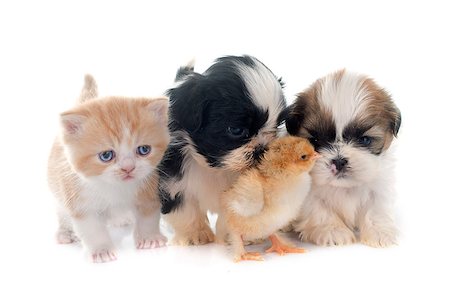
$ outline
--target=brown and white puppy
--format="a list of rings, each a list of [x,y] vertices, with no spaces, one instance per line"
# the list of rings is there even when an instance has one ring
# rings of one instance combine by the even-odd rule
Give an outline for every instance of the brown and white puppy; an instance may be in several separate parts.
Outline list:
[[[311,172],[313,182],[312,189],[304,204],[298,220],[294,224],[295,231],[299,232],[301,239],[320,245],[340,245],[355,242],[358,236],[362,243],[376,247],[390,246],[396,242],[397,232],[391,213],[393,164],[390,146],[400,127],[401,115],[388,93],[368,77],[342,70],[318,80],[298,96],[296,100],[289,110],[286,126],[290,134],[308,138],[318,152],[322,155]]]

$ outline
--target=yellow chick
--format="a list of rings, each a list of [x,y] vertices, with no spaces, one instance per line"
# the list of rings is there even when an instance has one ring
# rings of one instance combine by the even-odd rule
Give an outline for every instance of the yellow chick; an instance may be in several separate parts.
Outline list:
[[[245,252],[243,240],[253,240],[269,238],[273,245],[265,252],[276,252],[281,255],[288,253],[302,253],[306,250],[294,246],[286,240],[280,237],[276,232],[297,217],[304,199],[310,190],[311,180],[309,173],[319,155],[307,139],[290,136],[277,139],[270,143],[264,157],[257,166],[248,170],[242,174],[231,188],[223,193],[221,200],[221,214],[224,218],[232,247],[235,261],[248,260],[263,260],[260,253]]]

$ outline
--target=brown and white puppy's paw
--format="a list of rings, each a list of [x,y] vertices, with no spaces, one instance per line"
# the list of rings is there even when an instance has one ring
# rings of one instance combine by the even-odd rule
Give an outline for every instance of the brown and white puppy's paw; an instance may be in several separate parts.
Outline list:
[[[385,216],[384,213],[389,213],[389,209],[385,209],[380,212],[374,217],[368,214],[366,216],[361,223],[360,232],[360,241],[364,244],[370,246],[379,248],[392,246],[397,244],[398,231],[389,215]]]
[[[378,248],[388,247],[397,244],[397,237],[395,233],[396,232],[390,231],[387,232],[384,230],[371,229],[361,234],[361,243],[365,244],[366,245]]]
[[[302,241],[312,242],[317,245],[324,246],[347,245],[356,242],[356,238],[353,232],[345,226],[333,226],[320,226],[310,229],[302,231],[299,236]]]

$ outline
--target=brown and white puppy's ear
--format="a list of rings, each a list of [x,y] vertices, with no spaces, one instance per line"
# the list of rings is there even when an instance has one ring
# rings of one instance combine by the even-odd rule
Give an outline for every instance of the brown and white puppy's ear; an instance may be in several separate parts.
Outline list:
[[[387,103],[386,104],[385,110],[388,116],[388,120],[390,121],[390,130],[392,135],[388,145],[386,140],[384,150],[385,150],[389,147],[392,141],[393,137],[397,137],[401,124],[401,115],[400,111],[396,105],[391,101]]]
[[[378,145],[379,153],[388,149],[390,146],[394,138],[398,134],[401,124],[401,114],[399,110],[392,100],[391,96],[382,88],[375,83],[372,79],[366,78],[362,83],[362,88],[367,92],[367,100],[365,104],[365,110],[361,110],[354,121],[359,123],[368,125],[368,130],[366,135],[370,135],[374,133],[373,137],[383,137],[383,139],[378,141],[378,143],[375,142],[374,147]]]
[[[320,101],[320,88],[322,84],[322,78],[311,85],[311,86],[304,91],[298,94],[296,99],[293,104],[289,107],[289,112],[286,121],[286,127],[289,134],[302,137],[309,139],[316,149],[316,150],[327,142],[335,139],[336,134],[335,123],[331,111],[324,106]]]
[[[293,104],[287,107],[286,111],[286,115],[285,122],[286,128],[289,134],[297,136],[305,117],[306,100],[302,94],[300,93],[297,98]]]

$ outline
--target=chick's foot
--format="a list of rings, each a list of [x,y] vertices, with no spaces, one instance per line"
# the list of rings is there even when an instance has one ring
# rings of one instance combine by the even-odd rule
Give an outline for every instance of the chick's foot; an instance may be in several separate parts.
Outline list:
[[[276,252],[280,255],[284,255],[287,253],[305,253],[306,251],[305,249],[301,248],[294,247],[283,243],[277,235],[272,235],[268,237],[271,241],[272,245],[268,250],[267,248],[266,253]]]

